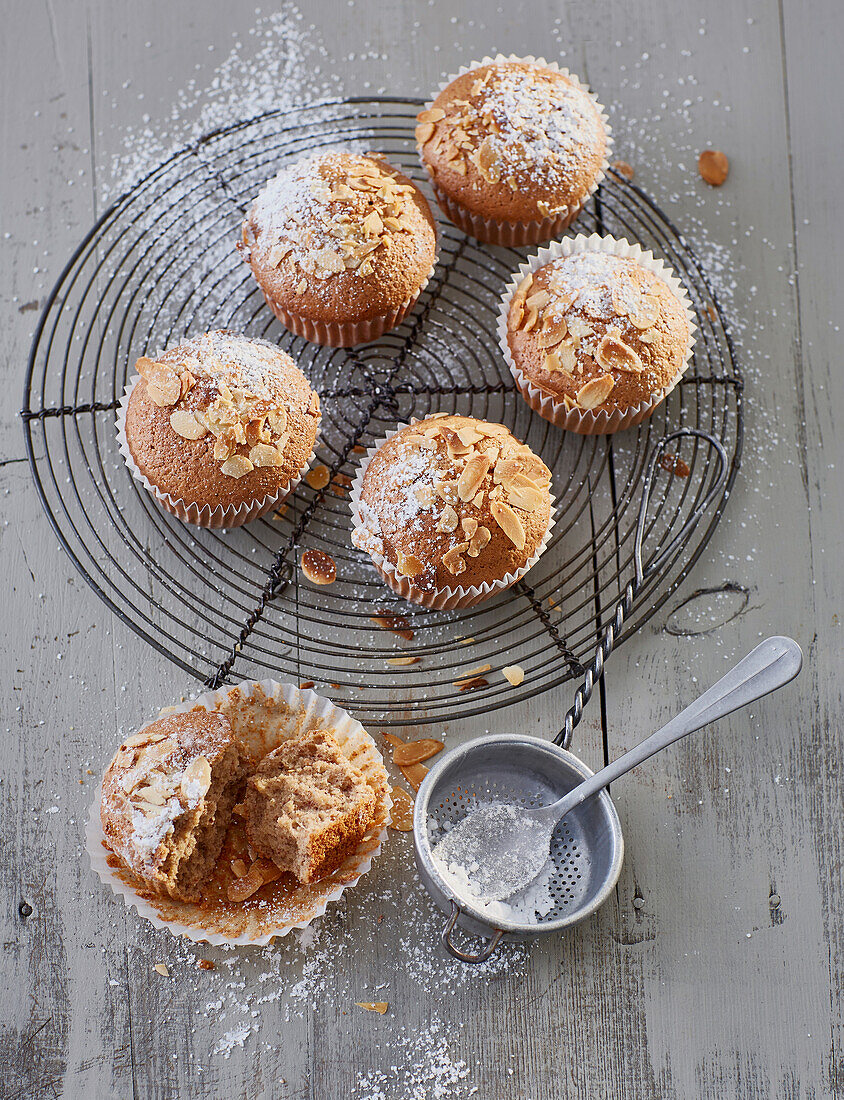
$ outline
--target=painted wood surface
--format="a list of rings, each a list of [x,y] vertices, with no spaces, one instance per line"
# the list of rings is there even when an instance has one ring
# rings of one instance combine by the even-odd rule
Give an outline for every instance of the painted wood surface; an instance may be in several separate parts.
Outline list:
[[[4,626],[0,639],[4,676],[2,819],[2,1097],[476,1097],[511,1100],[593,1097],[816,1098],[844,1094],[841,717],[841,443],[834,427],[844,413],[838,325],[844,309],[838,198],[841,155],[836,135],[844,13],[839,3],[755,0],[536,3],[526,11],[482,3],[321,0],[264,13],[244,1],[45,0],[10,5],[2,38],[2,326],[3,416],[0,426]],[[796,685],[645,765],[615,790],[628,852],[615,897],[596,917],[565,937],[508,948],[499,964],[476,974],[444,960],[435,938],[439,923],[411,870],[410,838],[394,833],[376,870],[323,921],[313,941],[235,954],[186,946],[138,921],[92,879],[82,849],[82,824],[97,776],[121,734],[196,686],[109,615],[58,548],[31,483],[17,417],[23,371],[38,308],[73,248],[136,163],[180,140],[209,101],[220,106],[240,79],[258,96],[248,60],[262,54],[284,101],[298,94],[425,94],[444,73],[493,49],[558,57],[597,88],[612,114],[618,152],[701,253],[727,304],[748,385],[745,461],[726,516],[694,572],[667,607],[613,657],[605,692],[591,704],[574,746],[595,767],[664,721],[766,633],[791,633],[805,648],[807,667]],[[449,744],[494,726],[547,735],[569,698],[545,695],[522,707],[450,727]],[[716,193],[696,178],[696,152],[709,145],[725,149],[732,165],[728,183]],[[384,1017],[363,1011],[354,1001],[389,1001]],[[225,60],[234,49],[246,69]]]

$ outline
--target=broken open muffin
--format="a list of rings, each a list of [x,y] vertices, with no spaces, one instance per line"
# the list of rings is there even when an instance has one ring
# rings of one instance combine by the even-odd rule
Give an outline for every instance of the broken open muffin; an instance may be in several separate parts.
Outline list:
[[[265,756],[248,780],[244,802],[244,812],[248,842],[257,852],[273,861],[281,870],[290,872],[302,883],[313,882],[331,873],[356,849],[374,820],[378,799],[362,772],[351,763],[332,734],[323,730],[312,730],[287,741]]]
[[[101,822],[106,843],[155,893],[186,901],[196,900],[217,862],[245,770],[242,755],[228,718],[218,713],[197,710],[163,717],[127,739],[118,750],[104,775],[101,806]]]

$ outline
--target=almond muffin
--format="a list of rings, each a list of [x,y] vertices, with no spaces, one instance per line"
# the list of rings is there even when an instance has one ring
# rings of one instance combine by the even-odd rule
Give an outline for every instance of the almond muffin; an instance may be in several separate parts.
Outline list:
[[[376,794],[363,775],[345,755],[337,740],[326,730],[312,730],[287,741],[264,757],[248,780],[243,806],[249,843],[256,852],[272,861],[280,870],[291,872],[301,883],[311,883],[329,875],[357,847],[372,824],[377,806]]]
[[[243,760],[229,720],[222,715],[201,711],[164,716],[123,742],[106,771],[103,782],[100,815],[106,845],[157,894],[185,901],[197,900],[218,859],[243,776]]]
[[[403,427],[379,446],[361,468],[352,491],[354,522],[352,543],[370,554],[379,573],[392,589],[411,601],[438,608],[469,606],[511,585],[533,565],[544,548],[551,523],[550,470],[528,447],[517,440],[504,425],[488,423],[470,417],[440,414]]]
[[[413,182],[376,154],[362,155],[336,151],[311,156],[282,169],[258,195],[245,219],[238,248],[249,265],[272,311],[285,327],[312,342],[333,346],[350,346],[369,341],[398,325],[414,304],[432,274],[436,257],[435,223],[428,202]]]
[[[423,165],[430,174],[436,197],[445,214],[463,231],[485,242],[513,246],[538,243],[557,235],[573,221],[604,175],[611,141],[605,114],[588,89],[574,76],[543,59],[487,58],[451,79],[427,109],[419,114],[416,136]]]
[[[583,434],[603,434],[637,423],[649,416],[679,379],[690,357],[693,331],[687,299],[676,279],[637,247],[605,237],[580,237],[551,248],[543,264],[541,255],[523,267],[523,276],[505,297],[502,313],[503,347],[520,390],[533,409],[556,424]]]
[[[272,344],[221,330],[203,334],[153,358],[143,357],[135,363],[139,377],[124,400],[118,425],[121,447],[133,473],[151,490],[163,507],[191,523],[207,527],[234,527],[256,518],[277,506],[299,481],[312,456],[320,419],[319,398],[288,354]]]

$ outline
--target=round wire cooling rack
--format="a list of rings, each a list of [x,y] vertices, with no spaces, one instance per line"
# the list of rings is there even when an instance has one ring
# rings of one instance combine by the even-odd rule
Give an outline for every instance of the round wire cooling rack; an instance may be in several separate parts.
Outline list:
[[[76,249],[47,301],[32,344],[22,411],[29,461],[43,505],[63,548],[96,593],[148,643],[209,686],[266,676],[322,684],[346,706],[386,725],[415,724],[488,711],[537,695],[582,674],[632,572],[632,551],[642,474],[651,445],[677,426],[701,428],[722,441],[732,466],[717,507],[697,525],[659,575],[643,588],[617,644],[636,631],[664,603],[700,555],[721,514],[738,468],[742,436],[742,382],[727,329],[697,257],[659,207],[632,183],[612,171],[570,232],[602,232],[636,241],[668,262],[688,288],[698,328],[694,363],[669,397],[642,426],[609,437],[582,437],[559,430],[532,413],[516,391],[496,342],[497,303],[507,279],[528,251],[482,246],[440,218],[440,256],[435,274],[409,319],[376,342],[356,349],[319,348],[294,337],[276,322],[233,246],[250,200],[283,163],[312,150],[340,144],[379,150],[427,190],[414,145],[416,98],[349,99],[268,114],[214,131],[175,154],[110,206]],[[133,362],[199,332],[222,327],[275,341],[290,352],[322,397],[323,419],[317,461],[327,465],[332,479],[323,490],[302,483],[283,512],[229,532],[195,530],[161,510],[128,473],[115,440],[115,411]],[[460,412],[506,424],[551,467],[558,515],[550,547],[524,581],[489,602],[460,612],[433,612],[403,602],[383,585],[366,557],[351,547],[347,490],[359,454],[398,423],[437,411]],[[655,489],[647,536],[652,547],[678,529],[712,482],[706,447],[691,437]],[[302,578],[297,561],[305,548],[323,549],[337,562],[337,581],[317,589]],[[500,670],[516,663],[525,669],[524,683],[513,688]]]

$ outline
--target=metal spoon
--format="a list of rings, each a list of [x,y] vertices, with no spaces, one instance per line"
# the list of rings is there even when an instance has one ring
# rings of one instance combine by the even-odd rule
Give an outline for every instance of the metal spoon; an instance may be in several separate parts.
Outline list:
[[[788,637],[770,637],[737,663],[727,674],[666,725],[551,805],[535,808],[493,802],[477,806],[444,837],[431,854],[450,874],[465,877],[464,888],[486,903],[511,897],[536,879],[548,861],[552,836],[557,825],[572,809],[661,750],[711,722],[717,720],[789,683],[802,668],[802,653],[798,644]]]

